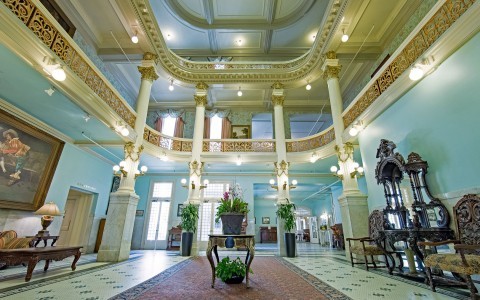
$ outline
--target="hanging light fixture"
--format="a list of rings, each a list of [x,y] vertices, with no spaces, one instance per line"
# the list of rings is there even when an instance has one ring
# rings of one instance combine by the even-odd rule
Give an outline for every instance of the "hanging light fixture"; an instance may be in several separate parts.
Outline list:
[[[169,90],[172,91],[174,90],[173,81],[173,80],[170,81]]]
[[[51,74],[54,79],[58,81],[64,81],[66,78],[66,74],[62,66],[60,64],[59,66],[52,70]]]
[[[342,30],[342,34],[343,32],[341,39],[341,41],[345,43],[346,42],[347,42],[349,38],[348,34],[345,34],[345,32],[343,28]]]
[[[308,82],[305,88],[307,88],[305,89],[309,91],[309,89],[310,91],[312,87],[311,86]]]
[[[133,36],[132,34],[131,39],[132,43],[137,44],[139,42],[139,38],[138,37],[136,28],[133,28]]]
[[[243,163],[242,162],[240,155],[238,155],[236,163],[237,166],[239,166]]]
[[[241,92],[241,87],[239,87],[237,94],[240,98],[243,94],[242,90]]]
[[[420,79],[424,76],[424,71],[420,67],[416,65],[417,66],[413,66],[410,70],[409,77],[412,81],[416,81]]]

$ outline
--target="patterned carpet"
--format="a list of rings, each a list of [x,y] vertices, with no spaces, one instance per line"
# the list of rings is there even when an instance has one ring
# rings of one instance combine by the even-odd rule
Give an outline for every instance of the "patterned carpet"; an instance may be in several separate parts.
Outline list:
[[[215,289],[211,288],[211,270],[210,265],[206,257],[195,257],[168,269],[149,280],[109,299],[121,300],[132,299],[261,299],[320,299],[343,300],[350,298],[309,274],[281,258],[273,257],[256,257],[252,263],[252,269],[255,274],[250,274],[250,286],[247,290],[245,283],[228,285],[216,278]]]

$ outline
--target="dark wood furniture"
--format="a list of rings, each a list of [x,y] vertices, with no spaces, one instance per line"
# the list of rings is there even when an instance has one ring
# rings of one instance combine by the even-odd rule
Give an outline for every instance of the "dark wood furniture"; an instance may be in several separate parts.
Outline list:
[[[169,231],[168,241],[167,246],[167,250],[171,250],[180,249],[181,240],[182,234],[182,229],[180,225],[176,226],[178,227],[172,227]]]
[[[367,272],[371,268],[387,268],[391,271],[388,260],[385,244],[385,239],[382,234],[382,230],[384,229],[384,215],[382,211],[374,210],[369,217],[369,237],[349,238],[346,239],[348,243],[352,268],[356,264],[365,264]],[[375,261],[374,256],[385,256],[385,263],[380,263]],[[358,256],[363,256],[364,260],[359,262]],[[371,261],[368,258],[370,255]],[[358,257],[354,257],[355,254]]]
[[[59,261],[70,256],[75,256],[71,266],[72,270],[76,270],[76,264],[81,255],[80,249],[83,247],[78,246],[76,247],[43,247],[35,248],[13,249],[0,249],[0,262],[4,262],[8,266],[18,265],[24,263],[28,263],[25,279],[26,282],[30,281],[34,269],[39,260],[45,260],[45,264],[44,271],[47,271],[51,260]]]
[[[459,200],[453,208],[454,219],[458,235],[456,240],[448,240],[418,243],[423,250],[426,256],[425,262],[426,276],[427,281],[430,285],[431,289],[435,292],[435,285],[440,284],[455,285],[462,284],[470,289],[471,299],[478,299],[476,294],[477,290],[471,278],[472,274],[480,274],[480,197],[473,194],[467,194]],[[450,244],[453,243],[456,254],[446,253],[436,253],[427,255],[425,251],[426,246],[436,247],[442,245]],[[433,276],[431,268],[435,268],[451,272],[459,281],[455,281],[447,280]],[[462,277],[458,276],[460,273]]]
[[[94,253],[98,253],[102,241],[104,229],[105,228],[106,218],[101,218],[103,219],[100,219],[95,245],[94,249]]]
[[[260,243],[276,243],[277,241],[277,228],[275,227],[260,227]]]
[[[250,266],[253,260],[255,251],[255,235],[209,235],[209,239],[207,248],[206,255],[210,263],[212,272],[212,282],[211,287],[214,288],[215,280],[216,277],[215,272],[215,263],[212,256],[212,251],[214,252],[216,259],[218,265],[219,259],[217,248],[219,247],[230,248],[246,248],[247,253],[245,258],[246,270],[246,287],[249,288],[249,272]]]
[[[48,235],[50,236],[28,236],[25,238],[31,238],[30,247],[37,247],[40,242],[43,241],[45,247],[47,246],[47,242],[48,240],[52,240],[51,245],[49,246],[54,246],[59,237],[60,236],[54,236]]]

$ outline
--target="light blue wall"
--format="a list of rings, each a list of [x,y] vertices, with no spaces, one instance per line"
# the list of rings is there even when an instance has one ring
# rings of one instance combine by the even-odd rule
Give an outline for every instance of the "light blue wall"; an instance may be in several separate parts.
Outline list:
[[[377,160],[375,156],[381,138],[393,141],[397,146],[396,150],[406,158],[410,152],[415,152],[421,155],[429,164],[427,179],[433,195],[472,188],[480,186],[480,178],[477,173],[480,168],[480,136],[479,123],[480,103],[479,99],[480,91],[480,61],[479,57],[480,49],[480,34],[477,34],[454,54],[440,65],[434,72],[420,82],[366,128],[359,136],[360,148],[367,176],[367,183],[369,194],[368,202],[370,210],[376,207],[385,205],[382,187],[377,185],[374,177]]]

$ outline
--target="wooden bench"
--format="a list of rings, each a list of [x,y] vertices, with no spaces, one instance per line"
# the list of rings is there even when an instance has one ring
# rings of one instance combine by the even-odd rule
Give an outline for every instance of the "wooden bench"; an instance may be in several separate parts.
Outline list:
[[[46,260],[44,270],[47,271],[51,260],[59,261],[70,256],[75,256],[71,268],[74,272],[76,268],[76,264],[81,255],[80,249],[83,247],[77,246],[75,247],[47,247],[35,248],[13,249],[0,249],[0,262],[3,262],[10,266],[18,265],[24,263],[28,263],[27,269],[27,273],[25,277],[26,282],[30,281],[34,269],[37,263],[41,260]]]

